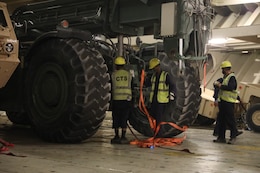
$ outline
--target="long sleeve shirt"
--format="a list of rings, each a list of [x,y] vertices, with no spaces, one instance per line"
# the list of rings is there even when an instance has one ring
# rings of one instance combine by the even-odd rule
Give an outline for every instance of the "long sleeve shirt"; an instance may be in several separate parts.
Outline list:
[[[219,89],[225,90],[230,91],[236,90],[237,86],[237,82],[235,77],[233,76],[231,76],[229,80],[228,85],[221,85],[221,87],[219,88],[218,87],[214,85],[214,93],[213,97],[215,100],[216,102],[218,98]],[[221,83],[223,83],[223,78],[219,78],[217,81]],[[239,96],[238,95],[238,100],[240,100]]]

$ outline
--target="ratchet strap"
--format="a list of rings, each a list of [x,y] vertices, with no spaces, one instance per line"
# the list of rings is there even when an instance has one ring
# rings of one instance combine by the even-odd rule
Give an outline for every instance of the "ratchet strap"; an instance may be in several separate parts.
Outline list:
[[[174,146],[180,144],[186,139],[186,135],[182,136],[184,137],[172,138],[158,138],[156,137],[160,129],[161,125],[167,124],[181,131],[185,131],[187,128],[187,126],[181,127],[176,124],[172,122],[161,122],[156,128],[156,121],[149,113],[145,105],[144,100],[143,93],[142,91],[144,82],[145,74],[143,69],[141,73],[140,90],[139,109],[147,116],[149,123],[150,126],[154,133],[153,137],[149,138],[145,140],[140,140],[136,138],[136,139],[130,142],[130,144],[140,146],[138,147],[146,148],[150,148],[164,146]],[[132,133],[133,133],[131,129],[130,129]]]

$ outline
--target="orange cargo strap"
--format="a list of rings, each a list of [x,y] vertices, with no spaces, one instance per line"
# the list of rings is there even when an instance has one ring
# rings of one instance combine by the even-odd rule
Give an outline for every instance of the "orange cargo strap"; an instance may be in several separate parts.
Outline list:
[[[203,85],[203,91],[205,92],[206,85],[207,83],[206,79],[207,69],[207,64],[208,66],[207,62],[204,62],[203,67],[203,77],[204,79],[203,82],[204,80]]]
[[[159,132],[160,128],[161,125],[168,124],[173,127],[181,131],[185,131],[187,128],[187,126],[181,127],[172,122],[161,122],[156,128],[156,122],[154,118],[150,115],[144,103],[143,93],[142,91],[144,82],[145,74],[143,69],[141,73],[140,90],[139,108],[147,117],[151,128],[154,132],[154,133],[153,137],[143,140],[136,139],[130,142],[130,144],[139,146],[140,147],[145,148],[149,147],[148,148],[164,146],[174,146],[180,144],[186,139],[186,135],[182,136],[184,137],[174,138],[156,138],[157,133]]]
[[[151,129],[155,130],[156,126],[156,122],[154,118],[150,115],[144,103],[143,90],[142,91],[144,82],[145,74],[144,70],[142,70],[141,74],[140,89],[139,107],[140,110],[147,116]]]

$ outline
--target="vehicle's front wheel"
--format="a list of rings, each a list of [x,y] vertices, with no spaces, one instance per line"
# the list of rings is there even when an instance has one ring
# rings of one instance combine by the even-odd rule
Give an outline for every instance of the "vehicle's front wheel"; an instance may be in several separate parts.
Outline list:
[[[246,114],[246,120],[248,125],[250,129],[256,132],[260,132],[260,103],[256,104],[249,108]]]
[[[26,109],[31,122],[37,133],[44,139],[52,142],[67,143],[76,143],[91,137],[99,128],[105,116],[106,111],[109,105],[110,95],[109,75],[107,72],[107,67],[104,63],[103,57],[97,52],[92,50],[82,41],[74,39],[49,39],[36,47],[28,60],[29,66],[27,73],[26,88]]]

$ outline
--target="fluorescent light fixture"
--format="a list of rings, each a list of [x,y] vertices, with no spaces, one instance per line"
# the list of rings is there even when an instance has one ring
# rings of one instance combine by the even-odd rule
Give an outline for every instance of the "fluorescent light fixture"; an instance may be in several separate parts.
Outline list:
[[[223,44],[227,42],[227,39],[223,38],[213,38],[215,39],[210,39],[209,42],[209,44]]]

